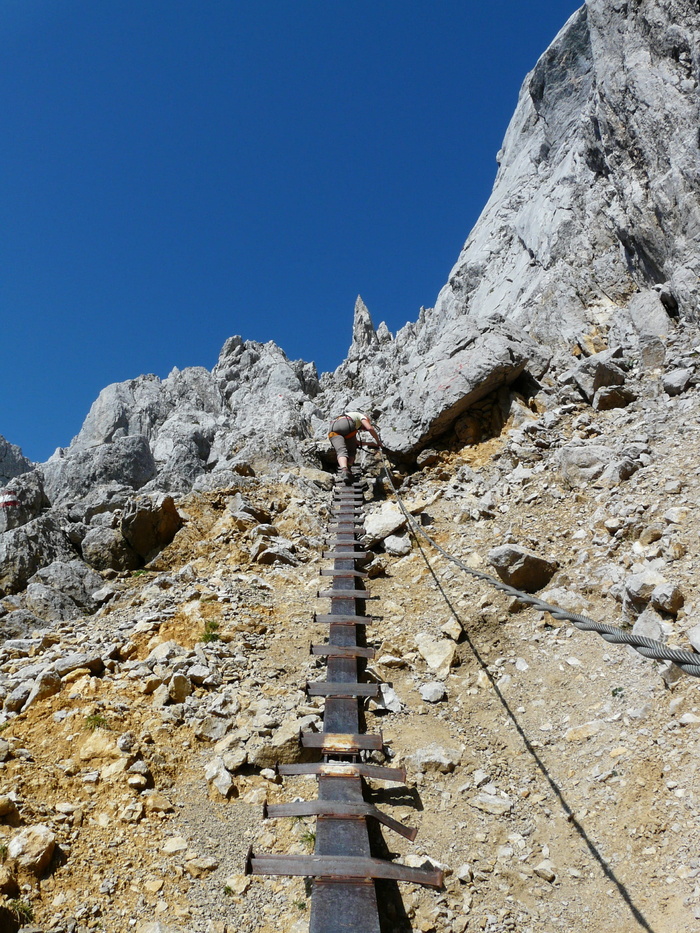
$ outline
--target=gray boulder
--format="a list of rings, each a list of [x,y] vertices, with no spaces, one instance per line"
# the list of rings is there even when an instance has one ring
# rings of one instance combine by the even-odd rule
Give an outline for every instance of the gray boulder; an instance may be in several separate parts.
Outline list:
[[[98,527],[90,530],[83,540],[82,545],[82,554],[84,559],[89,565],[97,570],[105,570],[112,569],[122,571],[136,569],[143,565],[143,561],[130,546],[119,530],[106,527]]]
[[[693,370],[685,368],[677,368],[664,375],[663,380],[663,388],[667,395],[672,396],[677,396],[686,390],[691,383],[693,376]]]
[[[48,512],[18,528],[0,534],[0,596],[18,592],[24,588],[31,577],[40,569],[57,560],[72,561],[77,555],[55,513]]]
[[[659,641],[666,642],[667,638],[663,625],[663,619],[651,608],[646,608],[638,617],[635,621],[632,627],[632,634],[639,637],[650,638]],[[627,650],[636,654],[631,647]]]
[[[516,545],[507,544],[493,549],[488,553],[488,560],[503,581],[509,585],[525,592],[533,593],[547,585],[556,571],[558,566],[555,561],[545,559],[526,549]]]
[[[407,534],[403,535],[390,535],[385,538],[383,542],[386,551],[389,555],[396,556],[404,556],[410,553],[412,549],[411,540]]]
[[[637,334],[653,337],[667,337],[672,327],[672,323],[667,310],[662,301],[658,292],[652,289],[646,289],[635,295],[630,299],[628,310]]]
[[[662,340],[656,336],[642,335],[639,339],[637,347],[637,351],[640,364],[643,370],[650,371],[663,368],[666,356],[666,352],[664,344]]]
[[[74,618],[86,612],[93,612],[98,606],[92,595],[104,586],[104,580],[81,560],[75,559],[71,561],[58,560],[38,571],[29,581],[25,598],[25,606],[38,617],[46,619],[65,619]]]
[[[34,629],[42,627],[46,622],[25,609],[16,609],[8,613],[0,619],[0,636],[4,639],[11,639],[20,638],[26,635]]]
[[[131,500],[123,511],[121,525],[121,533],[134,552],[147,561],[151,559],[171,542],[183,523],[171,496],[164,495],[156,497],[148,497],[142,496]]]
[[[78,617],[82,612],[69,596],[39,582],[28,584],[24,598],[24,604],[27,610],[39,618],[48,621],[73,619]]]
[[[602,475],[607,466],[615,460],[615,455],[613,450],[607,446],[591,444],[578,446],[569,445],[561,449],[558,458],[558,472],[568,485],[574,488],[582,488]]]
[[[653,607],[658,610],[669,614],[675,616],[684,605],[685,599],[682,591],[678,585],[671,583],[665,582],[656,586],[651,594],[650,600]]]
[[[236,469],[231,469],[217,465],[217,469],[209,473],[205,473],[198,475],[192,486],[192,491],[206,493],[225,489],[230,490],[244,488],[251,485],[251,481],[245,475],[241,475]]]
[[[13,688],[7,695],[4,700],[3,705],[4,710],[8,712],[19,712],[25,704],[31,692],[34,683],[30,681],[24,681]]]
[[[253,527],[258,524],[265,524],[270,522],[271,516],[269,512],[259,507],[254,505],[247,499],[238,492],[234,496],[227,500],[227,508],[231,513],[236,521],[237,527],[241,530]]]
[[[92,594],[104,585],[104,580],[79,559],[68,561],[57,560],[37,572],[30,582],[42,582],[59,591],[66,593],[77,605],[87,609],[95,608]]]
[[[36,679],[32,687],[22,708],[23,712],[36,702],[43,700],[58,693],[61,688],[61,678],[55,670],[50,668],[43,671]]]
[[[74,502],[65,504],[64,506],[71,521],[90,523],[94,521],[97,516],[106,516],[123,509],[134,493],[133,487],[125,485],[118,481],[111,481],[94,486],[83,496]]]
[[[53,663],[53,668],[60,678],[75,670],[80,669],[86,669],[95,674],[101,673],[104,668],[104,664],[102,659],[98,653],[94,652],[89,653],[81,652],[76,652],[63,656]]]
[[[596,391],[592,402],[592,406],[595,410],[604,411],[626,407],[637,398],[636,394],[631,390],[621,385],[614,385],[600,388]]]
[[[617,348],[613,350],[602,351],[580,361],[579,364],[562,377],[562,383],[572,382],[576,384],[586,401],[591,403],[597,391],[603,387],[624,385],[625,379],[624,371],[614,362],[620,356],[620,352]]]

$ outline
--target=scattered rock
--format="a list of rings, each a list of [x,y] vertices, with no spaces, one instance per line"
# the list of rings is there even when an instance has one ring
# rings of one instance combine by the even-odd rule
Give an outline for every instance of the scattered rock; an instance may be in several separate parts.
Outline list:
[[[653,607],[661,611],[675,616],[683,606],[685,601],[682,591],[678,585],[670,583],[663,583],[658,585],[653,589],[650,597],[650,601]]]
[[[419,749],[412,755],[407,758],[415,770],[422,773],[435,771],[445,773],[451,773],[459,765],[462,755],[462,750],[449,749],[434,743],[423,748]]]
[[[488,555],[489,562],[504,582],[520,590],[531,593],[541,589],[547,585],[557,569],[557,563],[540,557],[531,551],[516,545],[503,545],[491,550]]]
[[[447,698],[447,692],[444,683],[437,681],[423,684],[419,687],[419,692],[423,701],[431,703],[437,703]]]
[[[552,884],[556,879],[556,875],[551,860],[545,859],[538,864],[534,869],[534,873],[539,877]]]
[[[690,384],[693,377],[693,370],[682,368],[677,368],[665,374],[663,378],[663,387],[668,396],[677,396],[684,392]]]
[[[513,802],[509,797],[482,792],[470,800],[470,804],[474,807],[485,812],[498,816],[502,816],[510,812],[513,806]]]
[[[388,535],[383,542],[385,551],[392,556],[404,556],[410,553],[412,549],[412,545],[409,535],[405,534],[400,536],[396,535]]]
[[[227,798],[231,792],[234,786],[231,775],[225,766],[221,757],[216,757],[207,764],[205,771],[205,777],[207,781],[218,793],[222,797]]]
[[[371,511],[365,516],[364,525],[365,536],[368,546],[375,544],[393,534],[405,525],[406,520],[398,505],[388,500],[377,509]]]
[[[51,860],[54,851],[56,840],[55,834],[45,824],[38,824],[21,830],[10,839],[7,850],[8,859],[16,865],[18,871],[30,873],[38,879]]]
[[[456,657],[456,645],[452,640],[444,639],[437,639],[425,633],[419,633],[414,639],[421,655],[430,669],[435,672],[439,678],[444,680],[448,675]]]

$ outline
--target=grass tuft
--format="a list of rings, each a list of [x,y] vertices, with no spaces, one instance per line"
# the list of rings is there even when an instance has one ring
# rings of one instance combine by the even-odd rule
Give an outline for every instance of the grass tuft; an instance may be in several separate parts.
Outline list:
[[[204,631],[200,640],[205,643],[217,641],[220,639],[220,635],[218,634],[219,622],[214,620],[208,620],[205,622]]]
[[[21,899],[11,899],[6,905],[8,909],[15,917],[20,924],[23,924],[34,920],[34,910],[31,904]]]
[[[86,717],[85,722],[85,728],[94,731],[98,729],[109,730],[109,724],[106,718],[100,714],[91,714]]]

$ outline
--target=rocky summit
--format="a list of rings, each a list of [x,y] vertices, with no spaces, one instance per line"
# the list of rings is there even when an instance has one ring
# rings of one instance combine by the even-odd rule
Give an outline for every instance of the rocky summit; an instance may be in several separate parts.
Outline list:
[[[313,820],[262,820],[262,805],[314,797],[314,786],[302,776],[280,779],[274,765],[306,760],[298,735],[323,729],[323,703],[304,694],[305,681],[324,676],[322,661],[307,650],[325,636],[313,623],[334,469],[326,438],[329,417],[359,406],[376,416],[387,454],[362,453],[369,587],[381,610],[366,636],[377,655],[368,672],[382,689],[367,705],[368,732],[383,731],[387,747],[373,758],[406,766],[408,788],[375,791],[383,810],[420,828],[415,843],[393,836],[390,844],[405,865],[440,864],[446,887],[438,892],[407,886],[382,906],[384,927],[394,933],[551,933],[556,930],[690,933],[700,922],[700,825],[695,771],[700,745],[700,681],[663,658],[664,646],[700,655],[696,542],[700,533],[700,373],[698,113],[700,10],[691,0],[591,0],[568,21],[525,81],[500,153],[495,189],[433,307],[393,335],[357,299],[348,356],[334,373],[318,375],[312,363],[290,361],[279,347],[231,337],[214,366],[144,376],[103,389],[76,437],[41,465],[0,437],[0,930],[40,933],[199,933],[308,931],[310,899],[302,878],[253,879],[242,874],[248,848],[302,854],[313,849]],[[562,619],[555,607],[616,627],[607,641]],[[645,657],[619,641],[615,631],[651,641]],[[498,590],[483,574],[516,588],[524,598]],[[531,592],[551,608],[527,608]]]

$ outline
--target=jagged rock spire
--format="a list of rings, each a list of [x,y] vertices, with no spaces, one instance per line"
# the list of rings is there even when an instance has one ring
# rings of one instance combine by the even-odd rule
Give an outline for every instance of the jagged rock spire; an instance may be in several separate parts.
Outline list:
[[[367,350],[379,346],[379,341],[369,311],[359,294],[355,304],[353,326],[352,343],[348,353],[348,360],[355,360],[365,355]]]
[[[4,437],[0,436],[0,486],[12,478],[20,475],[32,469],[33,465],[23,454],[19,447],[8,442]]]

